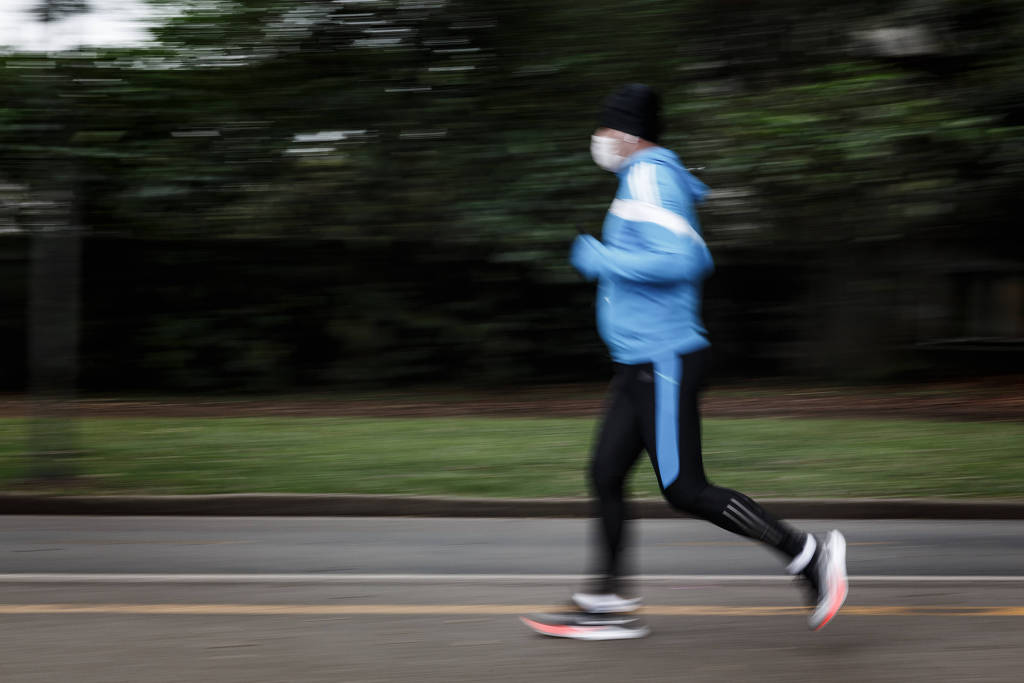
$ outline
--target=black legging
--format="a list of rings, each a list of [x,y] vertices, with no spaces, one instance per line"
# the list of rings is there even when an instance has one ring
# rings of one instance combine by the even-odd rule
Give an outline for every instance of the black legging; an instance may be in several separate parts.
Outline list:
[[[704,383],[711,349],[703,349],[682,356],[682,379],[679,383],[678,438],[679,475],[666,489],[659,469],[655,438],[656,432],[655,376],[653,364],[616,365],[608,406],[590,467],[591,482],[597,501],[603,550],[599,572],[603,579],[602,591],[615,592],[621,571],[621,555],[624,544],[624,526],[626,515],[624,487],[627,476],[642,450],[647,450],[664,496],[674,508],[711,522],[729,531],[766,543],[791,558],[801,552],[806,538],[805,534],[774,518],[751,499],[739,492],[715,486],[708,481],[703,468],[698,395]]]

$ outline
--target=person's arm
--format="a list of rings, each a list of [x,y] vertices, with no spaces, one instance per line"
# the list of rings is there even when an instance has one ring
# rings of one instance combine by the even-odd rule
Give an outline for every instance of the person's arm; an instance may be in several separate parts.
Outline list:
[[[570,258],[571,264],[589,280],[605,277],[647,283],[666,283],[684,281],[698,282],[706,277],[713,267],[710,254],[702,241],[690,235],[677,235],[656,224],[645,224],[644,229],[649,248],[642,251],[629,251],[608,247],[590,235],[579,235],[574,242]],[[663,236],[659,231],[667,233]]]

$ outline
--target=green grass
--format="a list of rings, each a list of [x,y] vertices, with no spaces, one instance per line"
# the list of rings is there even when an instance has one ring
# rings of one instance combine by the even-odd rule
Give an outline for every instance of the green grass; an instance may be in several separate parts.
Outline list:
[[[514,497],[586,496],[585,464],[596,425],[594,419],[460,418],[237,418],[161,419],[84,419],[79,422],[79,447],[85,452],[76,462],[84,484],[73,492],[188,494],[239,492],[317,492]],[[706,470],[715,482],[761,497],[882,496],[1024,497],[1024,425],[1013,423],[947,422],[897,420],[707,419],[704,432]],[[23,419],[0,419],[0,481],[6,489],[29,473],[26,460],[28,422]],[[657,489],[650,466],[643,460],[631,483],[635,495],[657,496]]]

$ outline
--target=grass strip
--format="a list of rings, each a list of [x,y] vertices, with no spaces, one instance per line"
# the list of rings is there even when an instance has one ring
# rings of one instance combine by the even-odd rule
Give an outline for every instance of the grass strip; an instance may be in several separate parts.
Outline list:
[[[53,492],[183,494],[255,492],[396,494],[492,497],[571,497],[588,495],[584,470],[597,423],[593,418],[271,418],[150,418],[82,419],[76,424],[81,455],[74,461],[82,483],[72,489],[49,489]],[[770,419],[707,419],[704,424],[705,467],[714,481],[758,497],[1024,497],[1024,425],[1012,423],[943,422],[908,420],[774,418]],[[0,479],[9,490],[29,472],[27,419],[0,419]],[[657,496],[657,488],[650,466],[643,461],[629,484],[634,495]]]

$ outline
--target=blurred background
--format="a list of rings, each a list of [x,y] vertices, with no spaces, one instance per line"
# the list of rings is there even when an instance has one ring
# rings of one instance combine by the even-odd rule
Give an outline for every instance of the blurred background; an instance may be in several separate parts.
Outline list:
[[[567,245],[578,227],[597,232],[616,181],[589,161],[588,140],[602,96],[625,81],[647,81],[665,94],[666,140],[714,191],[701,216],[719,271],[708,284],[706,316],[722,377],[785,377],[859,381],[1021,372],[1024,332],[1024,245],[1017,231],[1024,162],[1024,18],[1021,3],[1007,1],[807,2],[620,2],[350,1],[142,2],[10,0],[3,10],[0,129],[0,256],[3,260],[0,389],[22,391],[30,382],[28,320],[73,287],[78,322],[78,386],[87,391],[270,391],[420,383],[544,383],[587,380],[606,370],[605,352],[592,328],[592,291],[566,264]],[[51,245],[35,258],[62,261],[61,286],[32,305],[33,235],[74,231],[78,245]]]
[[[990,0],[0,0],[0,615],[0,677],[2,681],[520,681],[557,675],[563,681],[671,680],[685,666],[689,681],[801,681],[801,671],[828,672],[850,681],[1019,680],[1021,591],[1024,442],[1024,245],[1019,232],[1024,180],[1024,1]],[[665,143],[714,191],[699,215],[718,269],[707,284],[704,310],[717,365],[702,422],[703,458],[715,483],[741,490],[814,532],[834,525],[848,533],[855,597],[828,633],[808,641],[797,593],[763,577],[783,575],[777,558],[698,520],[639,520],[636,572],[665,578],[645,585],[654,637],[601,655],[528,639],[514,614],[563,603],[576,572],[587,570],[587,520],[551,518],[588,514],[587,461],[611,365],[594,327],[593,290],[566,263],[577,230],[598,233],[617,179],[593,165],[588,148],[602,98],[626,82],[647,82],[664,95]],[[652,468],[641,465],[628,483],[633,497],[660,498]]]
[[[1018,231],[1024,162],[1024,3],[1008,0],[921,0],[829,3],[692,0],[485,1],[477,0],[4,0],[0,24],[0,390],[16,397],[159,395],[284,394],[434,387],[497,390],[602,382],[611,368],[593,324],[593,289],[567,266],[567,248],[578,228],[597,233],[616,181],[591,163],[588,142],[602,97],[623,82],[644,81],[663,92],[667,131],[664,142],[714,190],[700,215],[718,270],[707,286],[705,312],[720,381],[847,385],[995,380],[1005,395],[1018,396],[1024,356],[1024,249]],[[41,412],[56,417],[59,400]]]
[[[1024,1],[1010,0],[0,0],[0,562],[0,679],[6,682],[447,680],[670,680],[685,666],[689,681],[801,681],[800,671],[838,673],[840,680],[1020,680],[1021,548],[1024,489],[1024,288]],[[586,521],[550,516],[585,513],[586,465],[611,364],[594,328],[593,291],[566,263],[577,230],[598,233],[617,179],[593,165],[588,148],[602,98],[626,82],[646,82],[664,95],[667,145],[713,190],[699,216],[718,269],[707,284],[704,311],[717,366],[704,404],[703,455],[711,478],[773,506],[798,497],[810,531],[834,524],[849,534],[854,601],[823,638],[807,639],[796,592],[756,578],[782,574],[777,558],[698,520],[643,520],[637,571],[666,578],[647,587],[654,638],[604,655],[528,640],[513,613],[564,600],[572,573],[585,570]],[[660,497],[651,467],[638,466],[629,485],[634,496]],[[501,519],[330,518],[340,514],[457,516],[501,514]],[[374,497],[175,495],[223,494],[370,494]],[[571,499],[530,507],[521,498]]]

